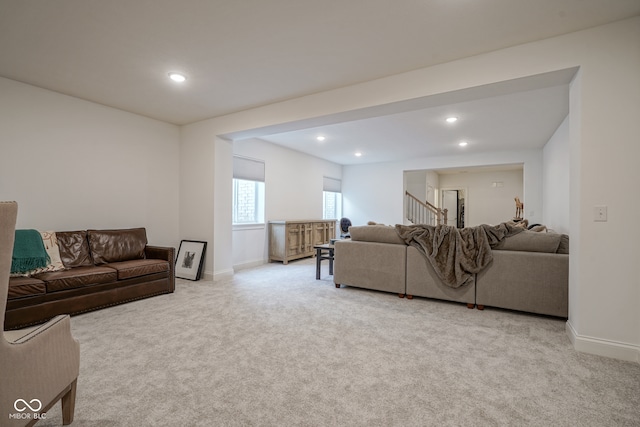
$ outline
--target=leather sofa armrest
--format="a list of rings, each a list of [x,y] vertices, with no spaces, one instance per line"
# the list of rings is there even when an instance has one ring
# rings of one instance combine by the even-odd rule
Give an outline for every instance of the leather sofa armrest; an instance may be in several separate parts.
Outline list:
[[[172,293],[175,289],[175,248],[171,247],[164,247],[147,245],[145,248],[145,258],[150,259],[160,259],[165,260],[169,262],[170,270],[170,290]]]
[[[171,263],[175,262],[175,248],[171,247],[164,247],[147,245],[145,248],[145,257],[149,259],[160,259],[165,260]]]

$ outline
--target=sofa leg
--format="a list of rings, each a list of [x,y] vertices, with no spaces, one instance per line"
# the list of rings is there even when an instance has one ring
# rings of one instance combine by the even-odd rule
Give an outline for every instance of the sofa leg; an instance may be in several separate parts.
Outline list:
[[[484,310],[485,306],[484,308],[484,305],[477,305],[477,309],[480,310]]]
[[[409,300],[413,299],[413,295],[410,295],[408,294],[406,295],[407,299],[411,299]]]
[[[467,307],[470,309],[473,309],[475,306],[475,304],[473,303],[467,303]]]
[[[405,296],[405,294],[401,293],[399,293],[398,296],[400,298],[404,298]]]
[[[341,284],[337,283],[335,283],[335,287],[338,288],[342,287],[341,286]]]

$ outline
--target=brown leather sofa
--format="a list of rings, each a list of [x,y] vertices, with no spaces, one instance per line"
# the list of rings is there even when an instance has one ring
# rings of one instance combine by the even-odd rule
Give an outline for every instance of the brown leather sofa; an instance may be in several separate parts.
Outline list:
[[[10,279],[4,328],[8,330],[20,328],[40,323],[60,314],[77,314],[153,296],[173,292],[175,288],[175,249],[171,247],[148,246],[145,227],[119,230],[91,230],[56,232],[60,255],[65,270],[41,273],[28,277],[14,277]]]

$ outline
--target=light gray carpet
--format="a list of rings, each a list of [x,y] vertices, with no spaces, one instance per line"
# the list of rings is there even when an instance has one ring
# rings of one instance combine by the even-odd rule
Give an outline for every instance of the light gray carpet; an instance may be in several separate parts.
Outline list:
[[[484,311],[468,310],[465,305],[418,298],[413,300],[401,299],[395,295],[352,288],[336,289],[324,264],[322,280],[316,282],[314,260],[303,260],[286,265],[271,264],[237,273],[232,280],[217,283],[178,281],[177,292],[74,317],[73,334],[81,343],[81,364],[74,426],[467,426],[640,426],[640,365],[574,352],[565,333],[565,321],[488,308]],[[38,426],[61,425],[59,403]]]

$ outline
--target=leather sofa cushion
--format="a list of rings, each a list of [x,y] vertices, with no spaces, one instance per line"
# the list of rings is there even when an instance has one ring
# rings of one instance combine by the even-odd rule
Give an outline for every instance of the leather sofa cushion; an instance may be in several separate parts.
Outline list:
[[[71,268],[83,266],[89,266],[93,265],[93,261],[89,249],[87,238],[87,232],[84,230],[80,231],[55,232],[60,252],[60,256],[63,263],[66,268]]]
[[[391,226],[375,225],[369,225],[365,226],[351,226],[349,230],[352,241],[359,241],[372,242],[406,245],[406,244],[398,235],[395,227]]]
[[[166,261],[154,259],[145,259],[141,260],[133,260],[107,264],[106,266],[116,270],[118,279],[122,280],[134,277],[144,276],[146,275],[163,272],[168,272],[170,269],[169,263]]]
[[[93,260],[96,265],[139,259],[144,259],[144,250],[147,243],[146,232],[145,228],[131,228],[133,229],[110,230],[88,230],[88,240]]]
[[[46,287],[44,282],[38,279],[30,277],[15,277],[9,279],[8,300],[24,297],[45,294],[46,292]]]
[[[52,292],[83,287],[89,285],[93,285],[117,281],[117,271],[111,268],[103,266],[84,266],[68,270],[54,272],[42,273],[35,277],[45,282],[46,286],[47,292]]]

